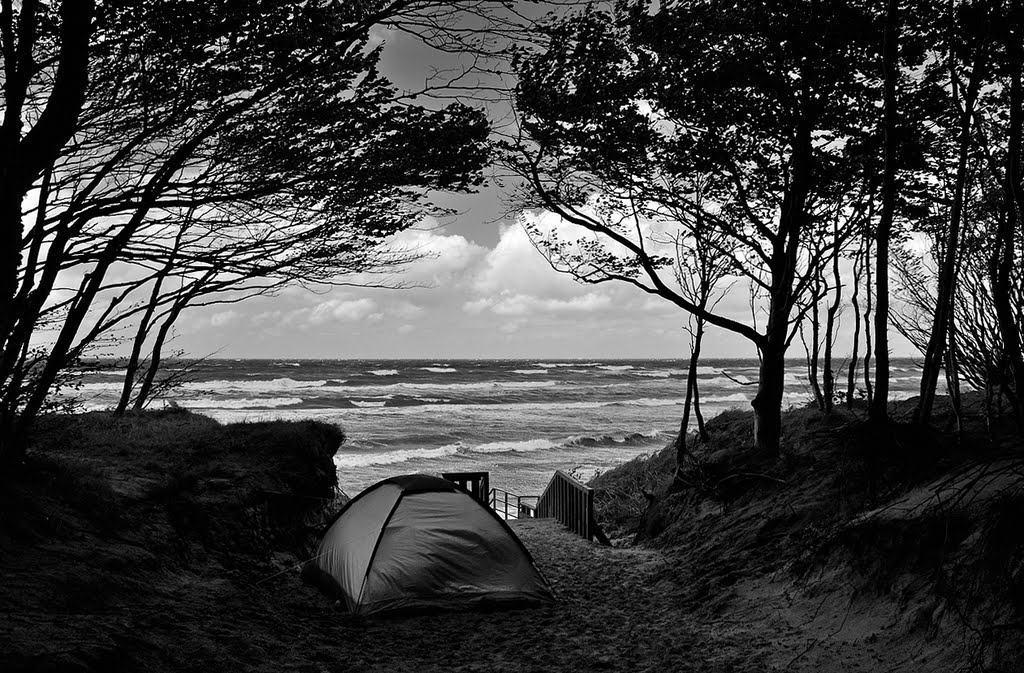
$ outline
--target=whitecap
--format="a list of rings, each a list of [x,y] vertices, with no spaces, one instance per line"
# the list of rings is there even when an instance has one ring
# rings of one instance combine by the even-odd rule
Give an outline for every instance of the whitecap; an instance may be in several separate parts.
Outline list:
[[[106,382],[97,382],[81,384],[77,390],[84,391],[111,392],[119,391],[124,383],[117,381],[108,381]]]
[[[334,462],[339,468],[394,464],[418,459],[425,460],[442,458],[454,455],[462,448],[462,444],[452,444],[436,448],[428,449],[414,449],[369,453],[340,453],[335,455]]]
[[[748,377],[741,375],[733,377],[737,380],[734,381],[726,377],[717,377],[709,379],[698,379],[700,386],[711,385],[727,387],[732,387],[741,384],[748,385],[752,385],[756,382],[750,380]]]
[[[749,402],[749,398],[743,393],[736,393],[731,395],[721,396],[701,397],[701,403],[717,403],[740,402]]]
[[[215,409],[229,409],[272,408],[290,406],[303,403],[303,399],[296,397],[280,397],[276,398],[223,399],[209,398],[176,398],[172,400],[181,407],[190,408]]]
[[[652,378],[668,378],[674,376],[684,376],[688,373],[682,369],[671,369],[667,370],[658,370],[637,372],[637,375]]]
[[[530,452],[547,449],[557,448],[560,445],[548,439],[530,439],[532,440],[512,441],[503,441],[480,444],[469,449],[471,452],[482,453],[517,452],[517,453]]]
[[[327,380],[301,381],[286,377],[267,380],[250,380],[246,381],[234,380],[216,380],[187,382],[180,387],[184,390],[205,391],[209,390],[226,391],[234,390],[251,391],[276,390],[286,390],[323,387],[327,384]]]
[[[684,404],[684,399],[664,398],[641,398],[637,399],[619,401],[608,403],[608,406],[629,406],[650,407],[675,406]]]

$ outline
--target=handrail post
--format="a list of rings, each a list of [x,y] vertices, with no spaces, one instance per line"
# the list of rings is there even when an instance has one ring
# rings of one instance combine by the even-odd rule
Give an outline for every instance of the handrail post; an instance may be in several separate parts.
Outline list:
[[[586,502],[584,518],[584,528],[586,532],[585,537],[590,541],[592,541],[594,536],[591,527],[591,522],[593,510],[593,491],[589,490],[586,494]]]

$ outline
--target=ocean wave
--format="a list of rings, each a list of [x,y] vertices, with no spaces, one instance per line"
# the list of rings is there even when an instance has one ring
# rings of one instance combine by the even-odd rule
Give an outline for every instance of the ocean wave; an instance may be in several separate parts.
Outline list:
[[[344,394],[349,393],[361,396],[375,396],[404,391],[465,391],[515,389],[519,390],[554,387],[559,383],[553,380],[509,381],[490,380],[460,383],[430,382],[351,385],[332,379],[303,381],[289,378],[279,378],[270,380],[250,381],[228,380],[214,380],[202,382],[190,382],[183,385],[180,389],[195,393],[215,392],[220,393],[229,393],[233,391],[248,392],[301,391],[317,391],[324,388],[329,388],[333,394]],[[98,389],[109,389],[109,384],[96,384]]]
[[[486,443],[467,448],[469,452],[478,453],[500,453],[511,452],[518,453],[531,452],[541,450],[558,448],[562,444],[546,439],[529,439],[531,440],[513,441],[502,441]]]
[[[593,448],[630,447],[656,445],[670,436],[657,430],[646,433],[624,433],[620,435],[605,435],[597,437],[575,436],[560,439],[538,438],[489,442],[474,445],[458,442],[434,448],[404,449],[371,452],[349,449],[345,449],[335,455],[334,462],[340,468],[352,468],[394,464],[416,460],[434,460],[443,459],[459,454],[487,454],[530,453],[547,450]]]
[[[673,376],[687,376],[687,371],[680,369],[671,369],[667,370],[644,371],[636,372],[637,375],[652,378],[669,378]]]
[[[670,436],[660,430],[653,430],[646,433],[629,433],[622,436],[604,435],[599,437],[581,436],[573,436],[564,442],[564,446],[589,448],[623,446],[629,446],[648,445],[655,441],[667,440]]]
[[[638,398],[640,399],[622,400],[605,403],[601,406],[629,406],[648,407],[675,406],[684,404],[684,400],[677,398]]]
[[[368,373],[378,376],[393,376],[398,374],[400,372],[396,369],[389,369],[383,370],[373,370]]]
[[[723,396],[701,397],[701,403],[712,403],[747,402],[751,399],[742,393],[734,393],[734,394]]]
[[[402,395],[396,395],[392,396],[388,395],[385,405],[387,408],[423,406],[444,404],[448,404],[452,402],[451,398],[424,397],[418,397]]]
[[[398,450],[386,452],[362,453],[339,453],[334,456],[334,462],[337,467],[342,468],[367,467],[377,465],[387,465],[416,460],[445,458],[459,453],[462,446],[461,444],[453,444],[435,448]]]
[[[549,370],[545,369],[518,369],[513,371],[510,373],[519,374],[529,375],[540,374],[547,374]]]
[[[124,378],[127,373],[126,369],[112,369],[108,370],[99,370],[83,372],[78,372],[82,375],[87,376],[102,376]]]
[[[304,402],[303,398],[291,397],[278,397],[276,398],[229,399],[203,398],[177,398],[173,400],[177,405],[187,408],[216,409],[266,409],[298,405]]]
[[[637,407],[649,408],[681,406],[685,401],[681,398],[647,398],[608,400],[536,401],[503,401],[477,402],[457,401],[450,398],[428,397],[410,397],[397,395],[384,401],[372,399],[343,399],[317,398],[297,400],[296,405],[312,411],[349,409],[362,415],[386,415],[400,413],[405,415],[441,412],[469,412],[479,410],[488,413],[513,412],[517,414],[548,414],[566,411]],[[713,403],[723,401],[747,401],[745,396],[738,394],[731,396],[702,398],[702,402]]]
[[[286,377],[267,380],[249,380],[245,381],[234,379],[220,379],[205,381],[191,381],[182,385],[180,389],[196,391],[228,391],[232,390],[253,391],[308,389],[319,388],[331,384],[330,380],[298,380]]]
[[[596,368],[604,371],[617,372],[622,372],[631,370],[635,369],[633,365],[601,365]]]
[[[374,391],[391,392],[406,390],[418,391],[423,390],[460,391],[500,390],[505,389],[526,390],[555,387],[559,383],[553,380],[535,381],[499,381],[490,380],[486,381],[461,383],[399,383],[373,387]],[[368,387],[344,387],[340,390],[348,389],[354,392],[365,391]]]
[[[430,372],[435,373],[456,373],[457,369],[449,367],[420,367],[421,370]]]
[[[739,385],[737,382],[744,384],[752,384],[756,381],[751,381],[748,377],[741,375],[735,377],[736,381],[733,381],[726,377],[722,376],[709,379],[698,379],[698,381],[701,386],[710,385],[729,387],[733,387]]]
[[[78,388],[79,391],[110,392],[118,391],[122,386],[122,382],[118,381],[108,381],[104,382],[94,382],[81,384]]]
[[[535,366],[547,368],[572,367],[597,367],[602,363],[596,362],[558,362],[554,363],[538,362]]]

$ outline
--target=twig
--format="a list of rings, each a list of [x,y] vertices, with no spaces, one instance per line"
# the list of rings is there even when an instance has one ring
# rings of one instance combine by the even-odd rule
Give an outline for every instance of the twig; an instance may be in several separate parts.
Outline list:
[[[720,373],[727,378],[737,384],[745,386],[757,385],[760,381],[742,381],[733,376],[726,371],[721,369]]]

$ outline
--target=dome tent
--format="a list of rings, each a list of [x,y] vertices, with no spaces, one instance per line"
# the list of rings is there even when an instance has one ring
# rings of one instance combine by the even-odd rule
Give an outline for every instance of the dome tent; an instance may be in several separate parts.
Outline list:
[[[407,475],[386,479],[364,490],[340,511],[323,535],[314,558],[307,562],[302,576],[345,601],[350,612],[360,615],[407,609],[474,605],[496,603],[536,603],[553,601],[553,594],[524,545],[501,518],[454,483],[429,475]]]

